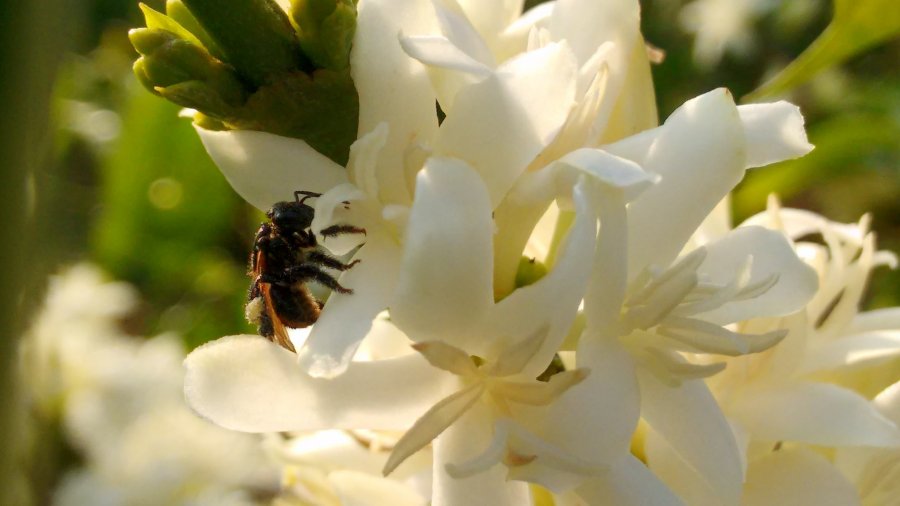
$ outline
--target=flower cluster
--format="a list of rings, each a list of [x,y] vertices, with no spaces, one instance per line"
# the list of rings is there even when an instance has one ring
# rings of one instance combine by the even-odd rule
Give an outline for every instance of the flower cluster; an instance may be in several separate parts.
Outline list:
[[[557,504],[774,504],[793,494],[812,504],[858,503],[856,484],[873,498],[890,495],[890,480],[872,482],[882,465],[897,465],[897,450],[859,450],[900,446],[895,387],[871,403],[862,395],[830,383],[832,374],[883,365],[899,354],[897,312],[855,315],[868,271],[894,258],[877,252],[866,224],[840,225],[772,203],[768,212],[733,228],[727,221],[727,196],[749,170],[810,152],[799,109],[786,102],[737,106],[728,90],[718,89],[689,100],[658,126],[646,47],[639,30],[640,11],[637,0],[556,0],[521,14],[522,0],[360,0],[348,68],[359,99],[358,131],[345,167],[302,140],[239,127],[210,129],[201,121],[196,129],[210,154],[238,193],[262,210],[300,190],[316,192],[314,234],[340,223],[366,228],[366,236],[319,238],[326,249],[360,262],[339,279],[352,293],[331,293],[315,326],[292,333],[297,356],[257,336],[229,336],[195,350],[186,361],[185,394],[196,412],[226,428],[251,432],[375,430],[386,488],[422,475],[423,460],[430,469],[431,505],[531,504],[553,497]],[[814,449],[839,447],[849,479]],[[822,485],[802,492],[796,485],[814,480]]]

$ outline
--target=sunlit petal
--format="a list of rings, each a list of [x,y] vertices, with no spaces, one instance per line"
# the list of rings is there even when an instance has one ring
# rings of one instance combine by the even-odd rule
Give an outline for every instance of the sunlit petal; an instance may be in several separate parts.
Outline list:
[[[259,336],[233,336],[220,339],[196,349],[186,358],[185,396],[189,404],[198,414],[225,428],[248,432],[272,432],[327,429],[333,428],[402,430],[410,426],[428,406],[432,405],[448,392],[455,377],[434,368],[417,354],[390,360],[356,363],[344,374],[332,380],[316,379],[307,375],[297,366],[295,355]]]
[[[587,504],[594,506],[683,506],[683,502],[657,478],[650,471],[643,463],[631,455],[624,457],[611,467],[609,471],[596,478],[592,478],[576,489],[576,494]]]
[[[741,504],[745,506],[768,506],[776,504],[798,504],[822,506],[851,506],[860,504],[856,488],[842,476],[840,472],[825,459],[809,450],[797,449],[772,452],[769,456],[754,462],[748,470],[747,483]]]
[[[804,126],[804,120],[799,107],[788,102],[781,101],[773,103],[743,105],[738,107],[747,144],[747,168],[753,168],[803,156],[813,150],[813,145],[808,142]]]
[[[323,193],[348,180],[345,169],[313,149],[304,141],[263,132],[245,130],[223,131],[214,131],[196,127],[197,131],[208,153],[238,194],[260,210],[268,210],[276,202],[294,200],[294,191],[301,190]]]

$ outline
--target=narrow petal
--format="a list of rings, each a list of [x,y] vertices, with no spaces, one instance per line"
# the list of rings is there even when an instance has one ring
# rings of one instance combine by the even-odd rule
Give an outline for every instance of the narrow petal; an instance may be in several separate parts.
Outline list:
[[[385,361],[355,363],[345,374],[332,380],[316,379],[305,374],[297,365],[293,354],[259,336],[231,336],[209,343],[194,350],[186,359],[185,396],[189,404],[198,414],[227,429],[249,432],[307,431],[336,428],[402,430],[410,426],[426,407],[433,404],[449,391],[455,377],[434,368],[417,354]]]
[[[483,63],[474,58],[455,45],[444,36],[419,36],[417,37],[401,37],[400,43],[406,53],[411,57],[427,65],[458,71],[482,78],[486,77],[491,73],[492,69]]]
[[[299,190],[323,193],[340,184],[347,182],[347,175],[345,169],[313,149],[304,141],[263,132],[243,130],[233,131],[212,131],[197,127],[197,131],[208,153],[237,193],[249,203],[261,210],[268,210],[276,202],[294,200],[293,192]]]
[[[644,441],[644,452],[647,464],[651,471],[688,505],[695,506],[708,506],[721,505],[722,503],[717,497],[716,493],[697,471],[685,462],[660,435],[651,429],[647,429]]]
[[[828,506],[851,506],[861,504],[856,489],[841,473],[824,458],[806,449],[774,451],[768,456],[754,462],[748,470],[747,483],[741,504],[745,506],[768,506],[776,504],[785,504]]]
[[[900,307],[891,307],[860,313],[853,319],[850,325],[846,330],[850,334],[870,331],[900,329]]]
[[[493,208],[497,206],[519,175],[550,141],[565,121],[574,102],[576,64],[566,43],[557,43],[519,56],[507,62],[492,76],[459,92],[455,99],[452,112],[442,124],[435,145],[435,154],[464,159],[481,175],[488,187]]]
[[[388,306],[399,276],[400,248],[393,240],[381,234],[373,234],[354,256],[360,262],[341,275],[338,282],[354,291],[350,294],[332,293],[324,307],[305,344],[298,352],[300,367],[314,377],[333,377],[345,371],[362,340],[369,331],[376,316]]]
[[[425,357],[433,366],[460,376],[469,375],[476,375],[477,369],[470,356],[461,350],[441,341],[425,341],[414,344],[413,348]]]
[[[631,455],[624,457],[606,473],[599,477],[588,480],[581,486],[576,489],[576,494],[587,504],[594,506],[681,506],[685,504],[654,475],[650,471],[643,463]]]
[[[474,335],[477,327],[493,305],[492,270],[492,237],[491,206],[483,184],[476,173],[463,162],[444,158],[431,158],[417,179],[416,198],[409,218],[405,247],[396,296],[391,306],[391,315],[397,325],[414,341],[439,339],[471,353],[465,344],[483,336]]]
[[[484,392],[484,385],[480,383],[475,383],[443,399],[434,405],[413,424],[395,445],[389,458],[382,472],[387,477],[397,466],[410,456],[432,442],[439,435],[443,432],[479,400]]]
[[[777,276],[777,282],[763,294],[749,299],[732,301],[715,310],[696,316],[711,321],[723,324],[764,316],[784,316],[803,308],[816,292],[818,285],[818,277],[815,271],[800,259],[794,251],[789,241],[781,233],[759,227],[738,227],[721,239],[707,245],[707,255],[698,272],[709,277],[709,282],[725,284],[733,277],[743,259],[751,254],[753,264],[748,286],[760,282],[771,276]]]
[[[877,409],[896,424],[900,425],[900,380],[877,395],[873,401]]]
[[[642,404],[641,415],[653,429],[665,439],[687,464],[698,471],[723,504],[734,505],[739,504],[743,478],[741,454],[731,428],[705,383],[699,380],[686,381],[677,387],[670,387],[661,383],[648,372],[639,371]]]
[[[434,441],[434,476],[432,500],[433,506],[452,506],[481,504],[495,506],[517,506],[530,504],[529,486],[525,482],[507,481],[507,468],[499,463],[487,470],[467,478],[457,479],[450,476],[445,467],[449,463],[462,464],[483,453],[493,439],[492,431],[494,424],[487,405],[483,403],[477,403]]]
[[[795,382],[775,385],[771,388],[747,390],[728,412],[758,439],[773,441],[794,441],[826,446],[900,446],[900,432],[896,426],[882,415],[863,397],[849,390],[833,385],[818,383]]]
[[[509,376],[521,372],[528,363],[540,349],[546,340],[549,329],[546,324],[536,330],[529,336],[515,345],[508,347],[500,353],[493,365],[489,368],[488,373],[493,376],[500,377]]]
[[[357,28],[351,52],[351,74],[360,99],[359,133],[368,133],[384,121],[390,126],[390,134],[378,164],[379,189],[383,203],[408,205],[411,200],[410,188],[405,173],[405,156],[410,145],[419,142],[428,144],[437,131],[437,119],[435,111],[435,98],[429,78],[422,64],[408,57],[401,47],[398,38],[401,30],[409,36],[438,33],[438,26],[431,3],[427,0],[367,0],[358,5]]]
[[[803,156],[814,148],[808,141],[804,127],[804,119],[798,107],[786,101],[780,101],[774,103],[741,105],[738,109],[743,126],[747,145],[747,168],[753,168]]]
[[[515,403],[526,404],[534,406],[548,405],[570,388],[584,380],[591,372],[587,369],[574,369],[555,374],[546,382],[537,381],[529,383],[506,381],[495,385],[492,391]]]
[[[669,265],[699,225],[718,203],[743,178],[745,163],[743,129],[731,95],[727,90],[718,89],[688,101],[670,116],[643,163],[644,170],[660,174],[661,180],[630,205],[628,238],[629,264],[629,280],[633,278],[650,264]]]
[[[875,331],[859,335],[843,337],[814,348],[805,356],[801,369],[802,373],[807,374],[819,371],[838,370],[845,368],[864,367],[877,364],[895,357],[900,356],[900,330],[893,331]]]

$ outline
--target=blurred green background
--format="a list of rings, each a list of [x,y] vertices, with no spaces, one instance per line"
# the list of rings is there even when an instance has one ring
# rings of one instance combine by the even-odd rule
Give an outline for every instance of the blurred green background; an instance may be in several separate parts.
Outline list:
[[[129,70],[136,56],[126,38],[127,28],[141,25],[142,17],[134,0],[95,0],[82,2],[82,29],[75,31],[62,61],[52,96],[53,152],[49,162],[35,174],[42,250],[51,265],[88,259],[98,263],[113,276],[136,284],[146,301],[141,317],[130,323],[137,334],[150,335],[171,330],[185,336],[189,348],[220,336],[253,330],[243,320],[246,256],[260,215],[237,197],[207,157],[188,120],[177,117],[178,108],[142,90]],[[835,220],[856,221],[863,213],[872,212],[882,247],[900,251],[900,58],[900,43],[894,41],[874,45],[839,66],[831,67],[785,95],[803,108],[811,141],[819,147],[804,159],[753,171],[734,196],[737,220],[762,210],[769,192],[779,192],[786,205],[813,209]],[[762,3],[742,20],[749,43],[739,51],[722,53],[720,61],[698,65],[693,55],[695,35],[686,28],[684,2],[673,0],[643,1],[643,28],[647,41],[665,52],[665,59],[653,68],[660,114],[663,118],[687,99],[718,86],[728,86],[738,98],[746,95],[800,54],[823,31],[831,19],[832,3],[824,0],[790,0]],[[875,280],[871,306],[897,305],[900,300],[900,276],[882,270]],[[147,2],[162,10],[162,0]]]
[[[142,310],[125,325],[133,335],[151,336],[171,330],[184,337],[186,350],[224,335],[255,331],[243,320],[247,255],[261,214],[236,196],[207,156],[187,119],[179,118],[177,107],[143,90],[130,71],[135,54],[125,34],[143,21],[135,0],[48,0],[41,2],[12,2],[0,7],[0,19],[9,20],[13,30],[3,30],[1,95],[9,104],[2,139],[7,158],[0,183],[5,226],[4,287],[0,310],[16,336],[29,316],[18,309],[38,307],[47,274],[82,259],[97,263],[114,278],[133,283],[143,296]],[[752,171],[734,195],[736,222],[763,209],[769,192],[779,193],[786,205],[814,210],[832,219],[850,222],[871,211],[881,248],[900,251],[900,59],[900,9],[890,0],[699,0],[643,0],[643,29],[647,41],[666,55],[653,69],[661,119],[686,100],[718,86],[728,86],[737,97],[745,97],[804,54],[766,93],[765,99],[785,97],[801,106],[815,151],[806,158]],[[879,269],[866,304],[871,308],[900,305],[900,273]],[[8,371],[14,339],[5,339],[2,368]],[[724,37],[725,45],[708,44],[708,37]],[[162,11],[164,0],[151,0],[148,5]],[[24,299],[17,300],[19,286],[26,286]],[[27,223],[23,208],[32,211]]]

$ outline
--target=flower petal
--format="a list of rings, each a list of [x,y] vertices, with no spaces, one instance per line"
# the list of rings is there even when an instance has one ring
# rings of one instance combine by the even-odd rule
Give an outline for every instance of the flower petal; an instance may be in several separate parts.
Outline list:
[[[484,383],[473,383],[467,387],[437,402],[412,425],[395,445],[383,469],[382,473],[387,476],[403,461],[430,443],[456,421],[481,398],[485,388]]]
[[[225,428],[248,432],[275,432],[328,429],[332,428],[401,430],[411,425],[426,407],[433,404],[449,391],[455,377],[434,368],[417,354],[390,360],[356,363],[343,375],[332,380],[318,379],[306,375],[297,365],[293,354],[259,336],[231,336],[203,345],[186,357],[185,398],[198,414]]]
[[[416,196],[409,219],[399,282],[391,310],[393,321],[414,341],[441,340],[472,353],[466,346],[481,338],[474,331],[493,305],[492,272],[492,234],[491,207],[486,190],[478,175],[462,161],[444,158],[431,158],[417,178]]]
[[[628,455],[612,466],[609,472],[587,481],[576,490],[577,495],[587,504],[594,506],[680,506],[684,504],[671,490],[650,472],[644,464],[633,456]]]
[[[778,504],[814,505],[819,506],[848,506],[859,505],[860,501],[856,490],[837,469],[822,457],[806,449],[779,450],[753,463],[748,470],[747,481],[741,504],[745,506],[768,506]]]
[[[861,367],[873,365],[900,355],[900,330],[893,331],[875,331],[859,335],[843,337],[839,339],[827,342],[811,350],[805,357],[800,371],[804,374],[822,371]]]
[[[330,473],[327,478],[333,486],[342,506],[371,506],[389,504],[393,506],[425,506],[429,502],[417,493],[411,487],[394,480],[387,479],[356,471],[348,470],[342,470]]]
[[[773,103],[742,105],[738,109],[743,126],[747,145],[747,168],[753,168],[803,156],[815,147],[808,142],[804,126],[804,120],[799,108],[785,100]]]
[[[400,258],[400,247],[384,234],[373,234],[354,256],[359,264],[344,272],[338,280],[341,284],[353,290],[351,294],[332,292],[307,340],[298,353],[300,367],[314,377],[333,377],[344,372],[362,340],[369,331],[376,316],[387,307],[397,282]]]
[[[638,378],[640,382],[642,404],[641,415],[654,430],[663,437],[678,455],[701,475],[723,504],[739,504],[743,478],[742,461],[740,451],[731,428],[705,383],[700,380],[684,381],[679,387],[670,387],[663,384],[647,371],[638,371]]]
[[[433,506],[452,506],[481,504],[495,506],[517,506],[530,504],[530,493],[527,483],[515,481],[507,481],[507,468],[499,463],[488,470],[467,478],[457,479],[450,476],[445,467],[447,463],[462,464],[483,453],[492,441],[493,421],[486,403],[477,403],[434,441],[434,461],[435,465],[432,502]]]
[[[409,147],[416,143],[429,143],[437,131],[437,117],[435,111],[435,97],[427,73],[422,65],[405,54],[397,40],[401,30],[410,35],[437,33],[438,27],[431,2],[424,0],[367,0],[359,4],[356,32],[351,52],[350,69],[360,100],[360,113],[358,130],[361,134],[371,132],[380,122],[387,122],[391,131],[378,165],[378,177],[382,203],[408,205],[411,200],[410,186],[405,173],[405,156]]]
[[[525,3],[523,0],[504,0],[488,2],[481,0],[457,0],[474,27],[486,41],[492,41],[509,25],[515,21],[521,14]]]
[[[340,184],[347,182],[347,175],[345,169],[313,149],[304,141],[263,132],[245,130],[215,131],[195,127],[206,150],[236,192],[249,203],[261,210],[268,210],[276,202],[294,200],[293,191],[302,190],[323,193]]]
[[[573,56],[566,43],[557,43],[519,56],[507,62],[491,76],[460,91],[455,98],[453,109],[441,126],[435,145],[435,154],[466,160],[481,176],[487,185],[494,209],[519,175],[552,139],[564,122],[574,101],[576,67]]]
[[[741,423],[756,439],[772,441],[794,441],[826,446],[900,446],[900,430],[880,413],[863,397],[849,390],[833,385],[820,383],[795,382],[774,385],[770,388],[756,388],[743,391],[728,413]]]
[[[422,341],[411,346],[418,352],[424,356],[429,363],[438,368],[452,373],[459,376],[470,375],[474,376],[477,372],[477,368],[469,355],[461,350],[441,341]]]
[[[707,245],[707,255],[697,272],[708,277],[711,282],[724,284],[728,283],[748,256],[752,256],[752,269],[748,285],[759,283],[774,275],[778,278],[775,284],[764,293],[756,297],[743,300],[734,300],[714,310],[696,316],[720,324],[730,323],[762,316],[783,316],[801,309],[815,294],[818,287],[818,277],[815,271],[799,258],[783,234],[759,227],[740,227],[731,231],[722,238]]]
[[[646,171],[658,173],[662,179],[629,206],[629,280],[651,264],[666,266],[672,261],[699,225],[718,203],[743,178],[745,163],[743,130],[733,100],[728,90],[718,89],[686,102],[668,118],[642,165]]]

